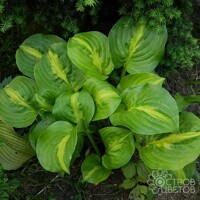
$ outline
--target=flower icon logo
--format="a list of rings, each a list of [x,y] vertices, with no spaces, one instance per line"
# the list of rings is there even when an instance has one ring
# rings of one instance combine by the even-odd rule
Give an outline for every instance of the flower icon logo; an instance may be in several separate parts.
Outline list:
[[[153,170],[151,174],[148,176],[148,180],[147,182],[149,186],[148,188],[155,194],[157,194],[159,189],[159,188],[163,188],[167,183],[167,179],[168,180],[172,178],[172,175],[167,172],[169,171],[163,170]]]

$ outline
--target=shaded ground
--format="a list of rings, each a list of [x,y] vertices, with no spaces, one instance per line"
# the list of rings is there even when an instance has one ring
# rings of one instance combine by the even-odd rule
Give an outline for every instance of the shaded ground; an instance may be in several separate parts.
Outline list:
[[[21,181],[21,186],[17,189],[16,193],[11,195],[10,199],[16,199],[45,200],[81,200],[83,199],[88,200],[107,200],[128,199],[129,192],[125,190],[119,188],[118,185],[123,181],[123,177],[120,171],[114,171],[110,178],[106,181],[102,183],[97,186],[90,184],[85,183],[81,183],[80,177],[81,175],[79,163],[72,166],[70,175],[65,175],[50,173],[41,168],[36,159],[34,158],[17,171],[9,172],[8,175],[9,179],[16,178]]]
[[[172,95],[176,95],[174,94],[179,93],[184,96],[191,95],[200,95],[200,66],[197,66],[192,69],[187,69],[183,70],[183,69],[179,72],[177,72],[167,78],[166,82],[165,87]],[[198,104],[192,104],[188,109],[188,111],[192,111],[195,114],[199,116],[200,116],[200,105]]]

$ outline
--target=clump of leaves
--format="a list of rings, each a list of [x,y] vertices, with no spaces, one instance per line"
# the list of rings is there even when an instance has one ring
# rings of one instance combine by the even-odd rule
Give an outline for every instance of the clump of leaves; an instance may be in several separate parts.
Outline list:
[[[36,34],[26,39],[16,52],[16,62],[19,69],[25,76],[19,76],[13,79],[7,86],[0,90],[0,117],[5,124],[17,128],[30,127],[29,139],[40,163],[47,171],[70,173],[70,167],[76,158],[82,153],[84,145],[91,144],[85,148],[91,148],[81,166],[83,180],[93,184],[97,184],[106,179],[111,175],[112,170],[122,168],[133,159],[133,163],[138,161],[134,159],[134,155],[139,153],[142,164],[137,164],[137,174],[141,177],[141,165],[150,169],[164,169],[174,172],[180,180],[188,176],[184,169],[189,164],[195,161],[200,152],[200,119],[192,113],[183,111],[187,105],[183,97],[182,101],[176,101],[162,85],[164,78],[157,76],[154,71],[163,56],[167,37],[167,31],[164,25],[162,31],[158,33],[142,21],[135,22],[132,18],[123,17],[113,26],[108,36],[96,31],[80,33],[70,38],[68,42],[54,35]],[[139,190],[145,196],[146,189],[138,184],[133,194],[138,194]],[[33,156],[30,149],[28,156]],[[0,163],[9,159],[5,157]],[[143,178],[135,181],[145,181]],[[7,149],[1,149],[5,153]],[[23,159],[29,159],[23,155]],[[19,165],[20,159],[16,161]]]

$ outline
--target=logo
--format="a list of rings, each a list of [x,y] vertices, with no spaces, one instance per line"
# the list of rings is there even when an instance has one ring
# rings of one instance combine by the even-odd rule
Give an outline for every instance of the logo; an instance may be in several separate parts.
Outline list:
[[[195,180],[193,179],[177,179],[172,176],[167,170],[153,170],[151,174],[148,177],[148,182],[147,180],[149,190],[151,190],[153,194],[172,193],[181,193],[179,192],[188,193],[195,193]]]

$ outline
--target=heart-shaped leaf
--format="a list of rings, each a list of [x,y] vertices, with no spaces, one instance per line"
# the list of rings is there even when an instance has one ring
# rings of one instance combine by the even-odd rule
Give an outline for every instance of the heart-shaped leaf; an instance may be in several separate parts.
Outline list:
[[[136,23],[132,18],[128,17],[123,17],[114,25],[109,34],[109,41],[111,54],[113,63],[116,68],[124,66],[125,70],[132,74],[140,72],[149,72],[153,71],[158,64],[162,57],[164,52],[165,44],[167,40],[167,31],[164,25],[162,32],[158,34],[153,29],[149,28],[146,24],[140,23]]]
[[[23,74],[32,78],[34,77],[34,67],[40,60],[43,54],[46,53],[51,44],[60,42],[64,42],[64,40],[55,35],[51,35],[35,34],[26,39],[20,46],[16,53],[16,62],[19,69]]]
[[[106,79],[110,73],[111,73],[114,67],[112,62],[111,59],[109,48],[108,38],[103,34],[99,32],[95,31],[90,31],[92,32],[81,33],[77,34],[68,41],[68,54],[70,59],[75,66],[84,71],[86,75],[99,78],[102,79]]]
[[[56,121],[51,115],[50,117],[48,117],[42,120],[34,126],[32,126],[29,134],[29,140],[33,149],[35,150],[36,148],[37,141],[43,130],[47,128],[50,125]]]
[[[68,57],[66,43],[62,42],[64,43],[58,43],[51,45],[48,52],[42,58],[40,62],[35,66],[34,75],[40,91],[40,94],[48,99],[54,99],[64,92],[69,91],[78,91],[82,86],[85,81],[83,77],[83,73],[77,68],[73,65],[72,64]]]
[[[93,118],[93,120],[98,120],[107,118],[110,115],[116,110],[119,105],[121,101],[121,97],[118,94],[118,92],[112,85],[105,81],[96,78],[92,78],[88,80],[87,80],[83,87],[90,93],[93,98],[95,105],[95,114]]]
[[[77,134],[76,127],[65,121],[57,121],[49,126],[43,130],[41,130],[41,134],[37,140],[36,147],[36,153],[39,161],[43,168],[49,171],[54,172],[64,172],[69,173],[69,169],[73,154],[75,150],[77,142]]]
[[[33,123],[34,119],[35,120],[38,113],[37,112],[32,106],[32,100],[37,88],[35,83],[32,79],[25,77],[21,76],[17,76],[19,77],[14,78],[5,88],[0,90],[0,117],[2,121],[9,125],[13,127],[20,128],[28,126]]]
[[[97,155],[95,154],[91,154],[84,160],[81,166],[81,169],[83,177],[83,181],[87,181],[88,182],[96,185],[103,181],[107,179],[111,173],[111,170],[107,169],[103,166],[102,166],[101,162],[101,158]]]
[[[116,169],[121,167],[128,163],[132,156],[134,152],[135,148],[133,136],[133,133],[129,130],[121,128],[115,127],[105,127],[107,128],[100,129],[99,132],[103,142],[105,146],[105,155],[103,155],[102,160],[102,164],[108,169]]]
[[[171,134],[159,140],[156,140],[151,142],[144,146],[139,148],[140,155],[145,164],[152,169],[160,169],[171,170],[173,171],[181,169],[187,165],[188,164],[192,162],[199,156],[200,152],[200,132],[189,132],[187,133]]]
[[[87,90],[84,89],[80,91],[75,93],[68,92],[61,95],[57,98],[55,104],[53,108],[53,115],[59,120],[67,120],[73,123],[77,123],[78,124],[83,123],[87,127],[92,119],[95,111],[95,107],[94,102],[90,94]]]
[[[179,121],[178,108],[175,101],[172,96],[168,92],[168,91],[161,87],[156,85],[150,84],[145,85],[136,87],[129,87],[121,94],[122,98],[122,103],[116,111],[116,112],[112,114],[110,118],[111,122],[114,126],[122,125],[130,129],[135,133],[145,135],[152,135],[161,133],[174,132],[179,132]]]

